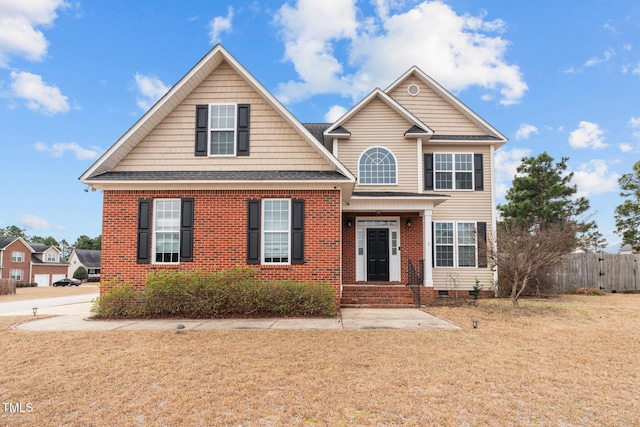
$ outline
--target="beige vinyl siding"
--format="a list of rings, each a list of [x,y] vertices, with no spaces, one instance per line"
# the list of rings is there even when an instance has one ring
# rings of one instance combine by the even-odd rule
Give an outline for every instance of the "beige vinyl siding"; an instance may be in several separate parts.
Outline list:
[[[182,170],[187,171],[200,170],[333,170],[331,166],[320,154],[299,132],[286,121],[238,74],[224,61],[212,74],[197,87],[160,123],[115,167],[113,171]],[[250,155],[234,157],[195,157],[194,152],[195,126],[195,114],[196,104],[233,103],[251,104],[250,121]]]
[[[442,190],[430,191],[426,193],[450,194],[450,199],[434,208],[433,212],[432,221],[465,222],[487,222],[487,238],[493,234],[492,213],[491,180],[491,153],[489,147],[466,146],[449,149],[445,147],[434,149],[427,149],[428,145],[425,143],[424,152],[452,152],[479,153],[483,154],[484,191],[460,191]],[[459,290],[472,290],[476,276],[485,290],[489,290],[493,279],[493,272],[488,268],[471,268],[463,267],[453,268],[433,267],[434,288],[438,290],[454,290],[453,286],[456,282]]]
[[[343,125],[351,134],[350,139],[340,140],[338,149],[339,159],[354,175],[358,176],[358,162],[361,154],[369,148],[376,146],[380,146],[389,150],[394,154],[397,163],[398,179],[397,185],[357,185],[355,191],[403,191],[416,192],[418,187],[417,175],[418,171],[417,150],[416,139],[404,139],[404,133],[412,126],[409,122],[401,117],[386,104],[378,99],[374,99]]]
[[[414,76],[409,76],[407,80],[397,86],[389,95],[432,129],[436,134],[461,135],[483,135],[487,134],[467,117],[427,86],[420,80]],[[411,84],[417,84],[420,88],[420,93],[416,96],[410,96],[407,91],[407,87]]]

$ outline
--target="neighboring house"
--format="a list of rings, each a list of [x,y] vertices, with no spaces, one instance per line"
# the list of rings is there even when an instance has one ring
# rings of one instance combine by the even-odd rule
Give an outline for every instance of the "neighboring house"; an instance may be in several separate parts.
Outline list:
[[[100,276],[101,254],[101,250],[77,249],[74,248],[68,259],[69,266],[67,273],[68,277],[72,277],[77,269],[82,266],[87,270],[89,281],[99,281]]]
[[[68,266],[58,249],[52,246],[36,243],[30,243],[19,237],[3,237],[0,237],[0,278],[9,278],[21,283],[38,283],[38,286],[50,286],[53,282],[65,278]]]
[[[385,90],[376,89],[333,124],[302,124],[219,44],[215,47],[80,177],[81,182],[103,191],[102,278],[143,287],[146,274],[160,270],[217,270],[238,265],[252,265],[260,278],[324,281],[333,286],[337,303],[346,306],[404,306],[414,304],[414,294],[408,284],[424,299],[457,291],[468,293],[477,281],[488,291],[495,280],[483,246],[495,228],[494,153],[507,139],[418,68],[411,68]]]

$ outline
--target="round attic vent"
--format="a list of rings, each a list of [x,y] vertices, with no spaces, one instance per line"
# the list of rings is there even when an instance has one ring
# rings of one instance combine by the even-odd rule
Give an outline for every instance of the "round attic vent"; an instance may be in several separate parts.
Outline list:
[[[420,87],[416,84],[410,84],[407,88],[409,95],[413,96],[417,96],[420,92]]]

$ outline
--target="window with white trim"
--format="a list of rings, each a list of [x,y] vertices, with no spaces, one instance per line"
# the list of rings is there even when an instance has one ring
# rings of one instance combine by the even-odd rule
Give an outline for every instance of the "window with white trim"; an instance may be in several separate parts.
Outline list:
[[[392,152],[382,147],[372,147],[365,151],[360,157],[358,167],[358,178],[359,184],[372,185],[397,184],[397,165],[395,157]]]
[[[53,253],[47,253],[45,257],[45,262],[50,263],[54,263],[58,262],[58,258],[57,254]]]
[[[11,269],[9,278],[18,281],[22,281],[24,277],[24,271],[20,269]]]
[[[477,267],[477,226],[475,222],[434,222],[435,262],[435,267]]]
[[[291,199],[264,199],[262,205],[262,231],[263,235],[262,256],[264,263],[268,264],[289,263],[290,259],[290,211]]]
[[[179,263],[180,234],[180,225],[181,199],[156,199],[154,202],[153,227],[153,237],[154,259],[155,263]]]
[[[434,153],[435,189],[440,190],[446,189],[467,190],[473,190],[474,157],[473,153]]]
[[[210,156],[235,156],[236,152],[236,104],[210,104],[209,111],[209,127],[210,131],[209,152]]]
[[[20,251],[14,251],[12,252],[11,261],[14,262],[24,262],[25,257],[25,253]]]

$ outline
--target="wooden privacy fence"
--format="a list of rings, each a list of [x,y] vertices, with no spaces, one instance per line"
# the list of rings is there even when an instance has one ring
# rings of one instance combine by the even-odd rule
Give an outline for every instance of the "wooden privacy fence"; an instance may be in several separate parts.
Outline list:
[[[554,267],[548,274],[549,281],[555,291],[562,293],[570,292],[574,288],[587,286],[600,288],[606,291],[640,291],[640,254],[628,255],[599,253],[601,254],[584,253],[582,254],[569,254],[563,257],[563,261]]]
[[[6,295],[15,294],[16,292],[16,281],[12,279],[0,279],[0,295]]]

